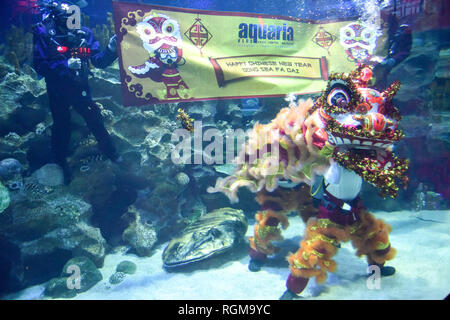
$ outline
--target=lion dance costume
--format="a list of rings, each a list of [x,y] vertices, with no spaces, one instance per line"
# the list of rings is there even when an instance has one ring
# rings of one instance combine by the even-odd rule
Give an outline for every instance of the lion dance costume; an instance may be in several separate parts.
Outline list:
[[[228,177],[218,179],[215,187],[208,188],[208,192],[224,192],[233,203],[238,201],[237,192],[240,187],[244,186],[257,193],[256,198],[261,207],[255,218],[254,236],[250,238],[250,270],[257,271],[266,257],[277,252],[278,248],[271,243],[275,240],[281,240],[281,230],[288,227],[287,213],[297,209],[306,224],[306,232],[297,252],[288,256],[290,271],[286,284],[288,293],[293,297],[303,291],[311,277],[315,277],[318,283],[324,283],[328,272],[336,271],[336,264],[333,258],[342,242],[351,240],[358,256],[366,255],[369,265],[379,265],[382,275],[394,274],[395,269],[383,266],[386,261],[393,259],[396,251],[389,243],[390,225],[376,218],[364,208],[359,197],[362,179],[379,188],[381,195],[395,197],[398,191],[398,182],[406,186],[407,180],[405,173],[408,168],[408,160],[398,158],[392,154],[393,143],[401,139],[403,134],[397,125],[401,117],[391,100],[401,85],[396,81],[382,93],[368,87],[372,74],[371,68],[362,64],[350,74],[332,74],[322,95],[314,102],[310,100],[291,103],[289,107],[283,108],[269,124],[256,124],[250,133],[249,138],[235,161],[237,165],[236,171]]]

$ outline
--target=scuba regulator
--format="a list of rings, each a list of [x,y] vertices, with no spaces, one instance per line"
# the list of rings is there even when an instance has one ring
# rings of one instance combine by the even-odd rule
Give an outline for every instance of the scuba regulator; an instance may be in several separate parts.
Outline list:
[[[72,17],[73,13],[70,9],[70,1],[62,2],[41,0],[39,5],[42,15],[41,22],[37,25],[42,26],[46,29],[48,35],[46,41],[50,43],[50,47],[55,49],[54,55],[71,53],[70,54],[72,58],[81,60],[81,68],[77,70],[73,70],[76,82],[83,82],[91,74],[89,66],[89,59],[91,55],[91,50],[88,45],[87,38],[89,36],[83,29],[72,29],[68,27],[68,20]],[[76,4],[79,5],[81,1],[77,1]]]

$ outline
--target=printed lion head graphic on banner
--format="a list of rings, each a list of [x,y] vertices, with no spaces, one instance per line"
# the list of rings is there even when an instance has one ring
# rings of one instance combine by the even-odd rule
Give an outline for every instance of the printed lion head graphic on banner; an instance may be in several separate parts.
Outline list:
[[[377,38],[378,36],[377,31],[374,27],[364,24],[360,22],[352,22],[340,29],[340,44],[344,47],[349,59],[358,63],[368,62],[373,55],[373,53],[377,45]]]
[[[179,68],[186,62],[183,56],[182,48],[183,42],[178,21],[166,15],[154,11],[144,14],[142,20],[134,19],[142,15],[142,11],[138,10],[137,12],[128,14],[134,21],[130,22],[127,18],[122,19],[122,28],[126,28],[127,32],[124,36],[124,49],[126,50],[140,40],[140,46],[146,51],[140,50],[128,50],[127,55],[128,59],[124,64],[128,75],[127,79],[129,91],[135,94],[136,97],[148,100],[156,98],[161,101],[166,101],[184,99],[190,99],[189,87],[182,78],[179,72]],[[139,81],[142,79],[149,79],[153,82],[143,81]],[[155,83],[160,83],[159,87],[155,86]]]
[[[166,15],[153,13],[153,15],[149,15],[141,22],[136,25],[136,29],[143,43],[144,48],[151,54],[155,52],[161,52],[165,49],[172,48],[176,48],[181,46],[182,42],[179,23]]]

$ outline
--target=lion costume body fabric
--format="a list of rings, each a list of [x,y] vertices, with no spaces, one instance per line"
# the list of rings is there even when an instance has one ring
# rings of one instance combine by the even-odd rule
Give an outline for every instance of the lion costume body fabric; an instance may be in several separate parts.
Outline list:
[[[362,181],[366,181],[379,188],[382,195],[396,197],[398,189],[397,182],[406,183],[407,160],[396,158],[392,152],[393,144],[404,136],[397,126],[401,117],[391,100],[401,85],[396,81],[382,93],[367,87],[373,73],[368,66],[362,65],[350,74],[332,74],[322,95],[314,102],[310,100],[291,103],[289,107],[283,108],[269,124],[256,124],[242,150],[235,160],[237,167],[232,175],[217,180],[215,187],[208,188],[208,192],[224,192],[232,202],[238,202],[237,191],[242,185],[256,193],[256,199],[262,208],[255,216],[254,236],[249,239],[251,262],[261,261],[278,250],[271,242],[281,239],[281,230],[288,227],[287,213],[297,210],[306,224],[306,232],[297,252],[289,255],[290,274],[285,285],[292,294],[299,294],[304,290],[310,278],[315,277],[318,283],[325,282],[327,273],[336,271],[336,264],[333,260],[340,243],[351,240],[358,256],[366,255],[369,264],[375,264],[382,268],[385,262],[395,257],[395,249],[391,247],[388,236],[392,228],[382,220],[377,219],[364,208],[359,197]],[[313,196],[320,203],[317,208],[313,202]]]

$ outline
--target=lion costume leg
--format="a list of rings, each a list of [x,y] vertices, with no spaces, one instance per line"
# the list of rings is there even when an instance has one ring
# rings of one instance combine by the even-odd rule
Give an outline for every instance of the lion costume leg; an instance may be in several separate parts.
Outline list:
[[[360,220],[357,229],[351,234],[351,238],[353,246],[356,250],[356,255],[359,256],[366,255],[369,265],[378,265],[379,267],[383,267],[385,262],[394,258],[396,250],[390,246],[389,235],[392,229],[391,226],[386,223],[381,219],[377,219],[365,209],[362,209],[359,214]]]
[[[309,189],[306,185],[302,185],[295,189],[282,189],[280,188],[273,192],[262,191],[257,194],[256,198],[262,209],[255,216],[256,223],[254,229],[254,236],[249,238],[250,246],[250,256],[252,260],[264,261],[268,255],[275,253],[280,249],[271,244],[273,240],[282,240],[281,229],[286,229],[289,224],[286,214],[294,210],[299,210],[303,219],[305,220],[317,212],[312,203],[312,199],[309,193]]]
[[[256,221],[254,228],[254,236],[249,238],[250,246],[250,255],[252,259],[260,260],[264,260],[266,256],[277,252],[280,248],[275,247],[271,242],[275,240],[282,240],[281,231],[279,227],[280,222],[283,229],[287,228],[288,223],[287,217],[283,211],[276,211],[272,209],[267,209],[258,212],[255,216]]]
[[[350,236],[350,230],[348,226],[341,225],[330,220],[331,219],[317,217],[319,218],[311,218],[308,222],[304,238],[300,243],[300,247],[297,252],[288,256],[288,260],[291,272],[286,283],[288,289],[293,293],[298,294],[302,292],[306,286],[310,278],[316,277],[317,283],[324,283],[327,277],[327,272],[334,272],[336,269],[336,263],[332,258],[336,253],[340,242],[348,241]]]

